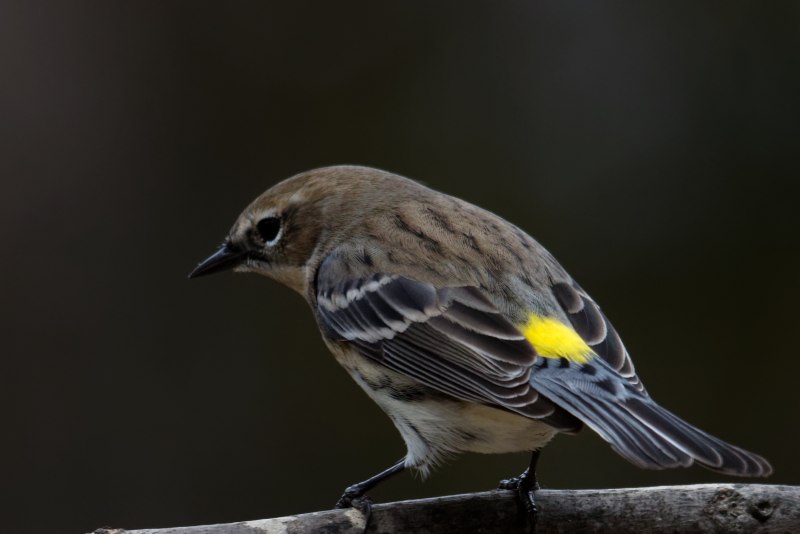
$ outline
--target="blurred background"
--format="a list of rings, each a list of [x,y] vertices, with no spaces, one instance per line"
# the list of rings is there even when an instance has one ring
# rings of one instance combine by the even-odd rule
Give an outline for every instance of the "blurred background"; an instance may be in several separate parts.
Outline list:
[[[800,174],[800,4],[793,2],[550,2],[235,2],[28,2],[0,1],[0,230],[5,251],[1,263],[3,528],[9,532],[85,532],[104,525],[132,528],[175,526],[262,518],[330,508],[345,487],[386,467],[405,452],[393,427],[326,352],[304,302],[286,289],[256,276],[226,274],[187,282],[185,275],[217,246],[242,208],[264,189],[291,174],[325,164],[358,163],[394,171],[489,208],[519,225],[545,244],[602,306],[621,333],[653,397],[711,433],[767,456],[776,468],[770,483],[798,483],[798,315],[800,248],[796,182]],[[546,488],[616,487],[734,480],[696,468],[652,473],[629,465],[589,432],[559,438],[543,453],[539,477]],[[371,493],[379,501],[490,489],[526,466],[527,455],[467,456],[455,459],[425,482],[405,473]]]

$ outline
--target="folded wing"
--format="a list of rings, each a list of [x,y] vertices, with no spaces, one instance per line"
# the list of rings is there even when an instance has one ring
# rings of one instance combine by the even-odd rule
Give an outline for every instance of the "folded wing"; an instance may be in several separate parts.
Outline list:
[[[396,275],[380,273],[358,279],[335,275],[348,270],[339,268],[326,260],[317,276],[317,316],[328,338],[350,342],[362,354],[431,388],[459,399],[495,406],[550,424],[562,431],[575,431],[584,423],[609,442],[618,453],[640,467],[657,469],[698,464],[720,473],[745,476],[767,476],[772,470],[765,459],[726,443],[698,429],[654,403],[644,389],[616,332],[596,305],[578,286],[564,284],[553,286],[553,294],[575,330],[593,351],[587,362],[540,356],[519,328],[507,320],[477,287],[441,287]]]
[[[431,388],[459,399],[500,407],[531,418],[540,419],[563,431],[575,431],[581,426],[577,420],[536,392],[531,386],[531,377],[537,357],[535,350],[515,326],[508,321],[478,289],[470,287],[438,288],[430,284],[394,275],[377,274],[366,278],[331,283],[326,276],[318,277],[317,308],[320,323],[329,338],[348,341],[364,355]]]

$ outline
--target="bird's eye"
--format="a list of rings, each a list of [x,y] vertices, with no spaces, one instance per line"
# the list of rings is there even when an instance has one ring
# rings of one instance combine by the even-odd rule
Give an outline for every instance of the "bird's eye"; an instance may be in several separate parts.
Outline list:
[[[273,245],[280,233],[281,229],[281,222],[279,218],[275,217],[266,217],[257,222],[257,229],[261,238],[262,238],[265,244],[269,245]]]

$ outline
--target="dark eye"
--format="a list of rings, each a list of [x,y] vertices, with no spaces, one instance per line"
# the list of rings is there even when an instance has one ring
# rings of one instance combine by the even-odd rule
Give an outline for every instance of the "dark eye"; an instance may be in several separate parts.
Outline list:
[[[281,222],[279,218],[275,217],[266,217],[257,222],[257,229],[265,244],[271,244],[279,235],[281,228]]]

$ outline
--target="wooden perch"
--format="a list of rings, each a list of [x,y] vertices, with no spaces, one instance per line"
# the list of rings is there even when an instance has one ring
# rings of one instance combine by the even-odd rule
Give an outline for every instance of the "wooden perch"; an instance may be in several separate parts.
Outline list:
[[[698,532],[800,533],[800,486],[743,484],[705,484],[701,485],[589,490],[541,490],[535,493],[540,512],[536,534],[556,532],[582,533],[593,532],[634,533]],[[499,490],[486,492],[374,505],[366,532],[373,533],[516,533],[528,532],[528,526],[512,492]],[[113,529],[98,529],[95,533],[158,534],[274,534],[315,533],[360,534],[364,532],[365,516],[356,509],[324,511],[284,517],[227,524],[128,531]]]

